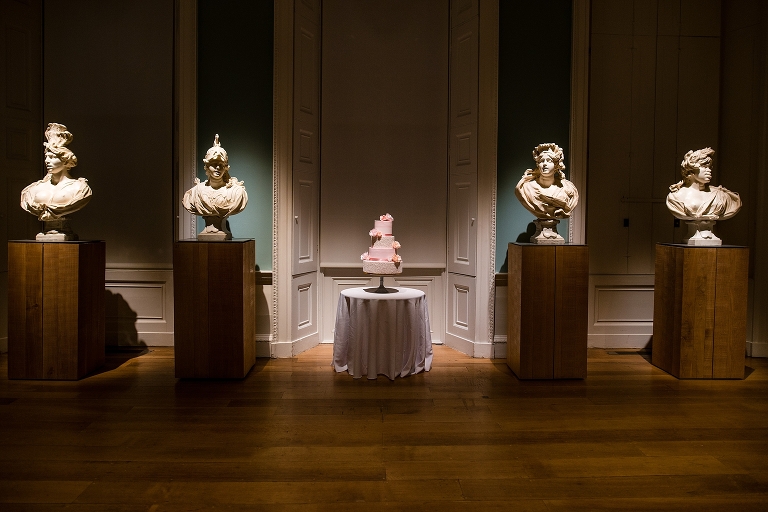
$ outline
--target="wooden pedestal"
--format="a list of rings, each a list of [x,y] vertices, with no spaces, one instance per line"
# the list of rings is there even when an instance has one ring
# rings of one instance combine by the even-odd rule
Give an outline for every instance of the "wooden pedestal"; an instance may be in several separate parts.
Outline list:
[[[105,241],[46,242],[26,241],[10,241],[8,245],[9,254],[8,291],[8,379],[43,379],[78,380],[105,363]]]
[[[548,379],[585,378],[587,365],[588,246],[582,245],[543,245],[510,243],[508,250],[508,311],[507,364],[520,379]]]
[[[707,247],[672,244],[657,244],[655,262],[654,312],[652,350],[652,364],[679,378],[691,378],[708,379],[717,378],[744,379],[749,249],[745,247],[725,246]]]
[[[175,373],[177,378],[244,378],[255,363],[255,240],[237,240],[210,242],[191,240],[183,240],[174,244]]]

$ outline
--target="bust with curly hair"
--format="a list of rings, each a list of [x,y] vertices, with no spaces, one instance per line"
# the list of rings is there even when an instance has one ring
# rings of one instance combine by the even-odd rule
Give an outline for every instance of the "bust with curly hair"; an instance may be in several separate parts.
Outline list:
[[[563,239],[556,231],[556,225],[560,219],[568,218],[578,202],[579,197],[578,192],[573,183],[565,179],[563,150],[556,143],[545,143],[537,145],[532,153],[536,166],[532,169],[527,169],[515,188],[515,193],[520,203],[538,219],[534,222],[537,228],[537,234],[530,240],[534,243],[564,243]]]
[[[710,231],[715,221],[727,219],[737,214],[741,207],[741,200],[738,193],[733,192],[721,186],[714,186],[710,184],[712,177],[712,156],[714,152],[713,148],[708,147],[698,150],[691,150],[686,153],[681,164],[682,181],[670,186],[670,191],[666,199],[666,204],[671,213],[677,218],[688,221],[689,227],[689,234],[685,241],[692,245],[720,245],[721,241]]]

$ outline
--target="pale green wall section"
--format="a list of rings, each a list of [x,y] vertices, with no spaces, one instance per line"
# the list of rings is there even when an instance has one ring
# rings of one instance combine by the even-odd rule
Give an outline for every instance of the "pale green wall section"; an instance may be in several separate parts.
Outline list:
[[[231,175],[244,182],[250,201],[243,212],[230,218],[230,227],[235,238],[254,238],[256,242],[256,264],[261,271],[272,269],[272,125],[273,79],[273,7],[272,1],[238,2],[230,0],[198,0],[198,116],[197,171],[201,180],[205,179],[202,160],[207,149],[212,146],[215,133],[219,133],[221,145],[228,152]],[[202,227],[202,218],[198,218],[198,224]]]
[[[530,235],[525,232],[532,228],[533,215],[524,208],[515,197],[514,189],[525,170],[533,166],[532,151],[538,143],[555,142],[564,149],[566,164],[569,157],[571,28],[572,18],[571,0],[543,0],[535,2],[500,2],[498,157],[496,272],[506,272],[506,255],[508,242],[529,242]],[[558,230],[567,240],[568,222],[559,223]]]

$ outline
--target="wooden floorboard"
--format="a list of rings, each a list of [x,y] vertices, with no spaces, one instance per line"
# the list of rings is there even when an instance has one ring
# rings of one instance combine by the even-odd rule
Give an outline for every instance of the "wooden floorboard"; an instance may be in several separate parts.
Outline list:
[[[519,381],[502,360],[473,359],[443,346],[436,346],[431,372],[400,379],[357,380],[331,370],[332,346],[323,344],[292,359],[260,360],[244,380],[176,380],[172,347],[111,353],[103,370],[78,382],[7,380],[7,354],[0,356],[0,511],[89,511],[266,510],[274,511],[323,510],[484,510],[574,511],[587,510],[768,510],[768,359],[748,359],[746,380],[680,381],[651,365],[646,354],[590,349],[587,380]]]

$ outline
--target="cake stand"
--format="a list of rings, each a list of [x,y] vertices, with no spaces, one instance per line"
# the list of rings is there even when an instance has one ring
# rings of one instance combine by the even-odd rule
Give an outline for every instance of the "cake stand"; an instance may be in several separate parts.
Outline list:
[[[365,288],[364,291],[371,293],[387,294],[388,293],[396,293],[399,291],[394,288],[386,288],[383,283],[384,275],[379,275],[380,281],[379,287],[375,288]]]

